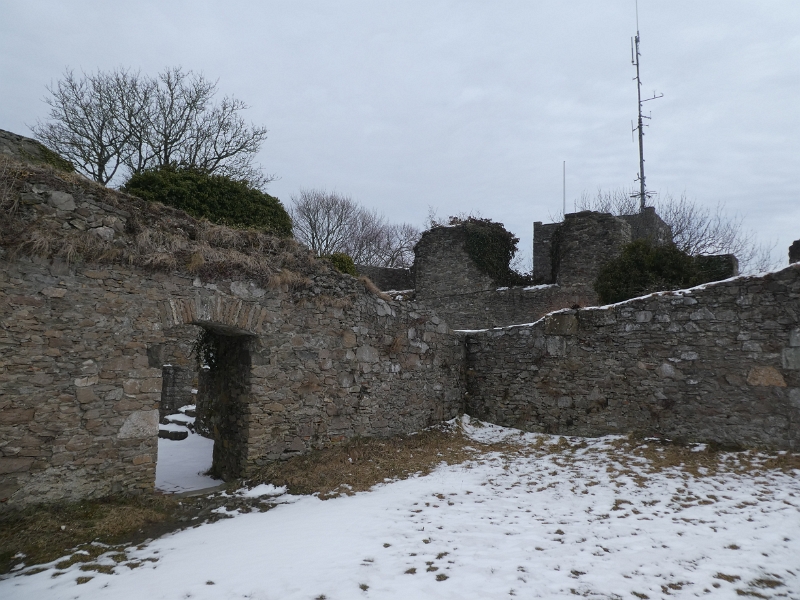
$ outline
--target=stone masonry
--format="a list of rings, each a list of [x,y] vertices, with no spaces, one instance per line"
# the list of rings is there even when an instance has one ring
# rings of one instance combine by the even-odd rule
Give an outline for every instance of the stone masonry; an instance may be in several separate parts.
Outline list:
[[[535,321],[552,309],[593,304],[585,280],[598,263],[587,259],[586,236],[612,253],[633,225],[591,212],[568,216],[565,226],[551,231],[551,248],[559,247],[555,284],[499,290],[467,257],[458,228],[437,228],[425,234],[417,249],[415,301],[396,300],[369,291],[359,279],[337,273],[290,244],[276,247],[262,235],[257,256],[246,256],[254,277],[235,276],[232,246],[257,235],[216,228],[220,246],[210,246],[208,230],[178,210],[156,207],[46,167],[26,166],[12,183],[0,182],[0,323],[0,508],[153,490],[160,415],[190,401],[197,381],[198,424],[214,438],[214,471],[226,479],[250,476],[266,464],[357,436],[391,436],[412,432],[464,412],[504,425],[575,435],[634,432],[690,440],[797,450],[800,415],[800,264],[764,277],[742,277],[681,292],[655,294],[608,307],[561,310]],[[205,257],[224,256],[222,274],[192,272],[187,264],[204,265]],[[201,336],[210,353],[197,379],[195,346]],[[453,328],[534,322],[527,325],[458,334]],[[95,260],[76,260],[79,248],[98,249]],[[0,135],[3,155],[15,138]],[[143,257],[129,252],[138,247],[150,248]]]
[[[533,431],[579,435],[596,435],[633,432],[685,441],[715,442],[724,445],[800,450],[800,265],[762,277],[742,277],[685,291],[660,293],[606,307],[558,311],[529,326],[515,326],[467,334],[467,412],[494,423]]]

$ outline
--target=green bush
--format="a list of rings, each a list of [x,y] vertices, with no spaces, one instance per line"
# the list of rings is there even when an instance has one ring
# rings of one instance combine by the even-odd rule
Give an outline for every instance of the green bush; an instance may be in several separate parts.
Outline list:
[[[594,288],[603,303],[614,303],[658,291],[681,289],[717,279],[712,275],[699,269],[695,258],[678,249],[675,245],[655,245],[648,239],[640,239],[627,244],[619,257],[604,265],[594,283]]]
[[[323,256],[320,258],[324,258],[330,261],[339,272],[354,276],[358,276],[354,261],[349,255],[345,253],[338,252],[330,255]]]
[[[183,210],[195,218],[205,218],[215,223],[231,226],[266,230],[285,238],[292,235],[292,221],[279,200],[252,187],[245,182],[191,168],[164,167],[135,174],[122,187],[123,191],[152,202],[159,202]]]

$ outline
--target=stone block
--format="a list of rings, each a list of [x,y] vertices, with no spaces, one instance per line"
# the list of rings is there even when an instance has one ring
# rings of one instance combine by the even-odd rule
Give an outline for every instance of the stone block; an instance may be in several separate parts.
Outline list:
[[[800,347],[793,347],[789,348],[784,348],[782,354],[782,360],[783,368],[793,370],[800,370]]]
[[[30,470],[33,464],[34,460],[33,458],[0,458],[0,475],[4,475],[12,473],[26,472]]]
[[[122,439],[155,437],[158,433],[159,417],[158,409],[149,411],[137,411],[129,415],[118,432],[117,437]]]
[[[99,382],[99,377],[96,375],[81,377],[74,379],[74,385],[79,388],[84,387],[88,387],[94,385]]]
[[[356,360],[360,362],[369,363],[373,363],[378,362],[379,358],[378,350],[371,346],[360,346],[356,351]]]
[[[92,402],[96,400],[97,398],[92,387],[81,387],[76,390],[76,397],[79,403],[84,404]]]
[[[344,331],[341,336],[341,343],[344,348],[351,348],[355,346],[357,342],[356,337],[354,333],[350,331]]]
[[[767,366],[755,366],[750,369],[747,379],[747,383],[752,386],[769,386],[786,387],[786,383],[783,377],[779,371],[773,367]]]
[[[796,409],[800,410],[800,388],[792,388],[789,393],[789,398],[791,406]]]
[[[162,380],[159,376],[159,378],[153,378],[141,380],[139,383],[139,389],[141,393],[157,393],[162,391]]]
[[[548,315],[545,320],[545,333],[549,335],[574,335],[578,333],[579,325],[577,318],[574,314],[568,314],[559,313]]]
[[[64,298],[67,293],[67,288],[51,287],[46,287],[40,292],[47,297],[52,298]]]
[[[136,465],[148,464],[153,463],[153,456],[149,454],[139,455],[134,457],[132,461],[133,464]]]
[[[28,423],[34,418],[35,413],[35,409],[21,409],[23,408],[11,409],[0,409],[0,424],[12,424],[12,425]]]
[[[48,204],[57,210],[68,211],[74,211],[76,208],[76,204],[73,195],[62,191],[51,191],[48,196]]]

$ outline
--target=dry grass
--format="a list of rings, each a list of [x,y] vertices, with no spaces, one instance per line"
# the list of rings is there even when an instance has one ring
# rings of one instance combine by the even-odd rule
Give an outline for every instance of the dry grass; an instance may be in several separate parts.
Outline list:
[[[278,237],[262,231],[226,227],[195,219],[176,209],[156,203],[149,203],[130,195],[107,188],[73,173],[65,173],[46,166],[25,165],[7,157],[0,157],[0,245],[14,254],[30,255],[67,262],[108,263],[142,267],[150,270],[187,272],[205,279],[250,279],[264,286],[286,286],[292,291],[301,291],[310,287],[313,275],[335,273],[330,265],[315,259],[312,253],[292,239]],[[124,231],[117,233],[113,241],[107,241],[92,232],[65,227],[63,218],[21,200],[21,194],[36,184],[84,197],[131,214],[124,222]]]
[[[456,464],[475,458],[479,444],[465,437],[458,430],[430,429],[414,435],[387,439],[357,438],[336,446],[319,450],[266,466],[259,474],[247,483],[251,486],[266,482],[279,486],[286,486],[292,494],[317,494],[324,499],[366,490],[387,480],[403,479],[415,474],[427,475],[441,463]]]
[[[19,553],[25,554],[24,562],[29,565],[49,562],[65,555],[67,551],[79,545],[91,542],[114,543],[130,536],[146,526],[165,521],[173,511],[177,501],[161,496],[147,496],[140,498],[119,498],[87,501],[78,503],[40,506],[17,512],[0,513],[0,573],[6,573],[17,561],[13,558]],[[73,561],[92,559],[93,547],[95,555],[107,551],[103,546],[89,546],[83,550],[90,553],[76,555]]]
[[[371,293],[379,297],[385,301],[390,301],[391,297],[387,294],[381,291],[368,276],[363,275],[358,278],[363,284],[365,288]]]
[[[283,269],[271,277],[269,282],[269,286],[274,289],[281,289],[293,292],[311,287],[312,283],[311,279],[303,275],[287,269]]]

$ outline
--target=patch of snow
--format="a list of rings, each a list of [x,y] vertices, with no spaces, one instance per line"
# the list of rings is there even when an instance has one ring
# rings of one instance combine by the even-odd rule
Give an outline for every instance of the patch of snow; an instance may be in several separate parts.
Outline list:
[[[204,489],[218,485],[220,481],[204,474],[211,468],[213,447],[214,441],[196,434],[190,433],[186,439],[178,441],[158,438],[158,458],[156,466],[156,489],[166,492],[176,493]]]
[[[178,424],[172,423],[165,424],[159,424],[159,430],[170,431],[176,431],[189,432],[189,430],[186,426]]]
[[[737,597],[748,596],[800,598],[800,474],[762,469],[732,472],[721,466],[700,477],[681,467],[648,468],[645,457],[623,457],[613,443],[622,436],[595,439],[565,438],[574,445],[564,451],[563,437],[528,433],[465,419],[455,422],[471,439],[519,445],[520,452],[489,451],[463,464],[440,467],[428,475],[376,486],[374,490],[324,501],[312,496],[298,496],[265,512],[227,513],[231,518],[192,528],[128,549],[130,560],[141,561],[135,570],[100,557],[115,569],[115,574],[81,571],[77,562],[55,577],[54,562],[40,573],[0,581],[0,597],[11,600],[27,598],[98,600],[258,598],[262,599],[529,598]],[[80,576],[93,576],[87,583],[75,585]]]
[[[262,484],[249,489],[245,488],[236,492],[237,495],[249,498],[253,498],[265,496],[278,496],[286,493],[286,487],[284,486],[278,487],[271,484]]]
[[[183,440],[158,439],[158,454],[156,466],[156,489],[171,493],[177,493],[204,489],[216,486],[220,481],[204,474],[211,469],[214,441],[192,432],[184,425],[173,423],[160,425],[159,429],[169,431],[189,431],[188,437]],[[167,418],[187,424],[194,423],[195,418],[177,412]],[[195,405],[189,405],[178,410],[193,410]]]
[[[194,423],[196,417],[191,417],[185,414],[181,413],[175,413],[177,414],[172,414],[165,417],[166,420],[173,421],[177,421],[185,423]]]

